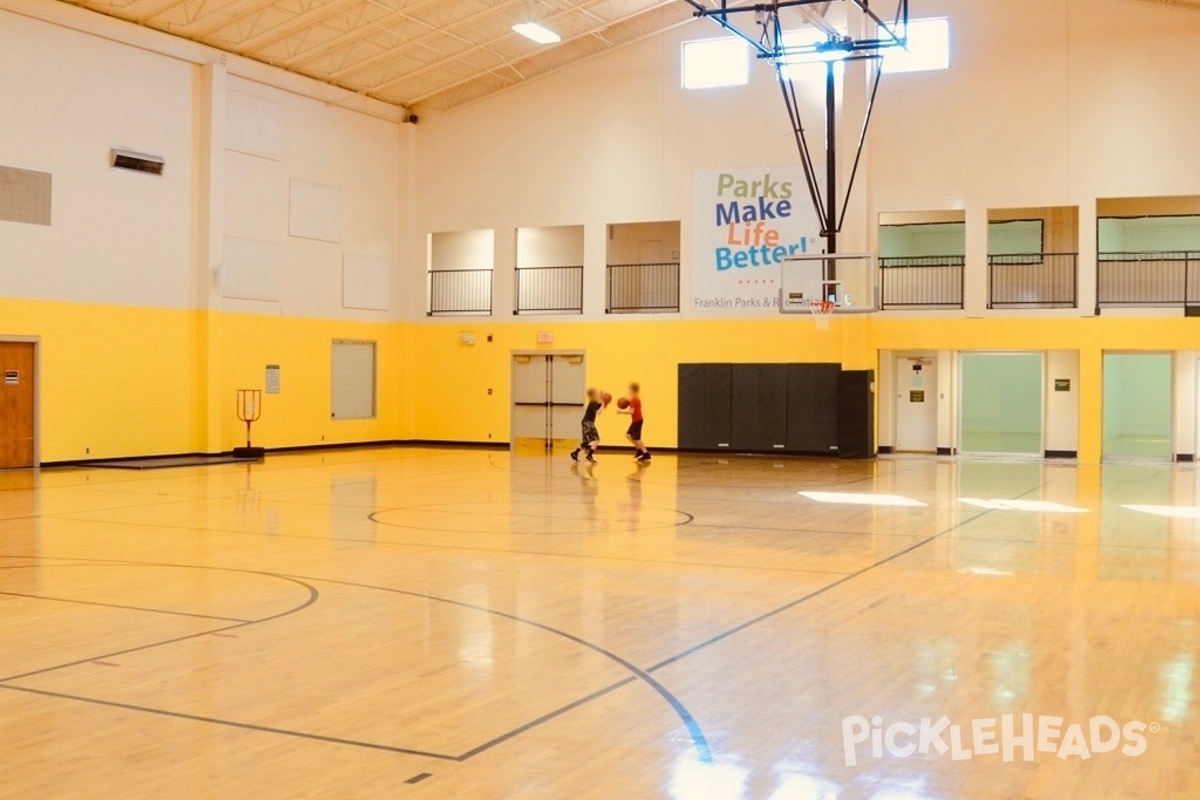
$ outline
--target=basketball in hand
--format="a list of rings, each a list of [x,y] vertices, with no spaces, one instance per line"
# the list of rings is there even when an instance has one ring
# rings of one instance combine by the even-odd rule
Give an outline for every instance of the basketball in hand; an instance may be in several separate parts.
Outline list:
[[[626,410],[630,405],[630,401],[626,398],[622,397],[617,401],[617,405],[619,409]]]

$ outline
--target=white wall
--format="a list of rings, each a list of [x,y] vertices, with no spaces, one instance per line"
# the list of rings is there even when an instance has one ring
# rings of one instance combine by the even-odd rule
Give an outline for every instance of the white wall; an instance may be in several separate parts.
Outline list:
[[[573,266],[580,266],[583,262],[585,246],[583,226],[554,226],[535,228],[522,228],[517,230],[517,266],[523,268]]]
[[[670,263],[678,260],[681,248],[680,233],[680,223],[676,221],[615,224],[608,227],[607,264],[620,265],[646,263]]]
[[[394,316],[391,312],[343,308],[343,254],[380,257],[396,263],[400,213],[400,138],[398,125],[231,75],[226,92],[227,132],[224,157],[224,234],[228,236],[278,242],[283,263],[277,302],[254,302],[225,297],[217,304],[228,310],[275,313],[292,316],[333,317],[386,320]],[[294,197],[290,189],[295,181],[322,185],[339,191],[341,200],[329,212],[340,211],[332,241],[296,236],[289,226],[289,213]],[[249,138],[261,140],[254,155],[232,149]],[[278,131],[278,136],[250,136],[254,131]],[[240,111],[249,119],[237,118]]]
[[[0,296],[183,308],[196,307],[296,316],[384,320],[396,318],[400,304],[393,296],[378,304],[390,311],[343,308],[344,254],[384,259],[399,271],[407,128],[399,123],[399,109],[348,100],[353,109],[330,101],[330,87],[221,54],[175,38],[55,2],[31,0],[4,11],[10,0],[0,0],[0,163],[53,174],[52,224],[48,227],[0,222]],[[289,181],[296,178],[339,188],[342,198],[338,242],[323,242],[289,236]],[[112,169],[108,164],[112,146],[162,156],[167,164],[162,177]],[[227,249],[233,262],[272,263],[275,275],[231,274],[224,262]],[[226,295],[268,297],[250,301]]]
[[[436,270],[492,269],[495,261],[496,251],[496,234],[491,228],[433,233],[430,237],[430,247],[429,270]]]
[[[684,219],[681,248],[684,264],[690,263],[690,215],[693,172],[702,168],[745,167],[795,164],[797,155],[772,72],[765,64],[755,64],[753,84],[747,87],[692,92],[681,89],[680,48],[683,40],[715,35],[710,23],[697,21],[683,28],[567,69],[449,113],[423,112],[418,129],[418,206],[415,225],[422,232],[492,228],[502,231],[525,227],[584,224],[588,317],[603,318],[608,224]],[[409,275],[414,291],[425,284],[423,274]],[[506,272],[504,246],[498,246],[498,270]],[[688,269],[683,269],[683,297],[690,291]],[[504,299],[497,293],[497,313],[504,316]],[[422,311],[415,296],[410,313]],[[501,274],[498,287],[509,283]],[[814,84],[807,99],[816,97]]]
[[[1186,102],[1200,67],[1200,13],[1124,0],[1018,0],[1008,3],[914,0],[914,17],[947,15],[952,25],[952,67],[949,71],[887,75],[880,92],[869,149],[841,247],[846,252],[872,246],[879,212],[968,210],[969,316],[986,313],[986,219],[988,208],[1080,207],[1081,309],[1092,308],[1095,200],[1102,197],[1195,194],[1200,182],[1200,161],[1192,157],[1190,144],[1200,138],[1200,104]],[[679,88],[680,41],[718,35],[711,23],[698,21],[665,35],[570,68],[450,113],[422,113],[418,183],[422,200],[415,224],[420,231],[578,223],[593,229],[616,221],[683,219],[684,296],[689,293],[690,186],[695,169],[796,163],[798,158],[769,67],[757,64],[749,87],[696,91]],[[819,83],[801,84],[802,104],[814,125]],[[599,239],[589,233],[588,270],[603,272]],[[856,111],[863,76],[850,70],[845,94]],[[841,121],[844,146],[859,132],[853,112]],[[604,305],[590,296],[603,291],[603,281],[589,280],[589,307],[595,312]]]
[[[53,299],[180,308],[190,303],[192,294],[193,71],[191,65],[91,36],[0,11],[0,164],[52,173],[52,226],[46,227],[0,222],[0,296]],[[167,161],[162,177],[109,168],[109,149],[121,147],[161,156]]]
[[[1046,405],[1044,439],[1044,450],[1075,453],[1079,450],[1079,351],[1051,350],[1046,353],[1046,373],[1044,383]],[[1070,390],[1066,392],[1055,391],[1055,381],[1061,379],[1070,380]]]

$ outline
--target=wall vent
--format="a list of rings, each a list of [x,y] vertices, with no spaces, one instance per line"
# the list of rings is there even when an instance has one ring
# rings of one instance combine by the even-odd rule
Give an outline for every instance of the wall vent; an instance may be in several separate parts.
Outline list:
[[[164,169],[165,163],[163,158],[115,148],[110,151],[111,165],[114,168],[146,173],[157,175],[161,175]]]
[[[49,173],[0,165],[0,221],[49,226],[51,222],[51,199],[52,177]]]

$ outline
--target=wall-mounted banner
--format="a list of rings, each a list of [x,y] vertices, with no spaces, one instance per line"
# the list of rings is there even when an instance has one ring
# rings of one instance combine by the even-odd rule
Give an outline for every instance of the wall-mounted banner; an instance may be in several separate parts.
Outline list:
[[[799,167],[697,171],[694,182],[693,257],[693,309],[700,311],[761,311],[775,313],[778,309],[783,260],[793,255],[822,252],[824,241]]]

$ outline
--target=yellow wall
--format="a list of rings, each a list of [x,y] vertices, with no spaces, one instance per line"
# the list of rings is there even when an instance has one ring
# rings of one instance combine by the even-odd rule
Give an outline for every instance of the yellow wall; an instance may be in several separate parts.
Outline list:
[[[889,318],[882,316],[835,316],[829,331],[819,332],[810,318],[694,321],[611,320],[602,322],[484,322],[474,325],[440,323],[408,325],[411,361],[407,380],[413,438],[468,441],[507,441],[510,422],[510,352],[514,350],[586,350],[589,382],[619,393],[630,380],[640,381],[646,396],[649,441],[660,446],[675,446],[678,407],[676,364],[690,362],[772,362],[825,361],[842,363],[846,368],[877,368],[879,350],[1080,350],[1080,458],[1091,463],[1100,459],[1102,355],[1105,350],[1190,350],[1200,345],[1200,324],[1185,318]],[[609,442],[621,442],[622,423],[610,419],[601,431]],[[461,332],[472,331],[478,343],[470,347],[458,343]],[[553,332],[553,345],[537,345],[538,331]]]
[[[619,320],[567,323],[535,322],[463,324],[416,324],[409,326],[413,367],[409,379],[414,437],[425,439],[481,441],[507,441],[510,428],[510,353],[515,350],[586,350],[588,382],[619,395],[630,381],[640,381],[645,398],[650,438],[655,444],[672,446],[676,443],[677,364],[691,362],[810,361],[841,362],[843,333],[834,330],[814,336],[811,321],[803,320],[804,328],[790,320],[652,321]],[[621,421],[610,419],[602,427],[602,435],[610,442],[623,441]],[[537,345],[538,331],[551,331],[555,337],[552,345]],[[461,332],[473,331],[478,343],[469,347],[458,342]],[[838,326],[848,331],[855,325]]]
[[[267,363],[281,366],[281,392],[277,395],[264,395],[262,419],[254,425],[253,436],[255,446],[278,447],[389,440],[401,437],[399,388],[403,371],[400,343],[404,331],[396,324],[285,317],[219,312],[207,315],[215,328],[217,346],[212,367],[218,402],[214,406],[218,415],[220,438],[204,450],[224,451],[244,443],[244,429],[236,419],[236,389],[241,388],[263,388]],[[334,339],[376,341],[377,375],[377,417],[371,420],[331,420],[331,347]]]
[[[10,299],[0,299],[0,336],[40,336],[39,390],[41,459],[47,461],[230,449],[243,441],[234,406],[236,388],[262,388],[266,363],[282,365],[282,394],[265,397],[263,418],[254,430],[254,444],[275,447],[399,439],[506,442],[509,438],[511,352],[517,350],[586,350],[589,382],[619,394],[630,381],[639,380],[646,396],[649,441],[666,447],[676,445],[677,364],[689,362],[837,362],[848,368],[876,368],[879,350],[1076,350],[1080,352],[1080,459],[1100,459],[1102,360],[1104,350],[1176,351],[1200,348],[1200,325],[1186,318],[892,318],[880,315],[834,317],[829,331],[819,332],[810,318],[690,320],[612,319],[601,321],[449,321],[377,323]],[[339,338],[378,342],[378,417],[371,421],[330,420],[330,342]],[[621,423],[610,419],[602,432],[611,443],[621,441]],[[538,345],[536,335],[544,330],[553,333],[552,345]],[[476,345],[460,344],[461,333],[474,333]]]
[[[262,388],[266,363],[281,364],[283,393],[265,397],[263,418],[254,431],[254,444],[271,447],[393,439],[400,435],[401,327],[396,325],[154,308],[0,298],[0,337],[39,337],[39,443],[42,462],[138,455],[225,451],[243,442],[244,429],[235,417],[236,388]],[[333,338],[378,341],[378,416],[375,420],[339,421],[330,420],[330,351]]]
[[[0,336],[40,336],[39,367],[40,457],[44,461],[141,454],[149,452],[192,452],[199,446],[195,418],[199,395],[196,372],[194,311],[0,298]]]

